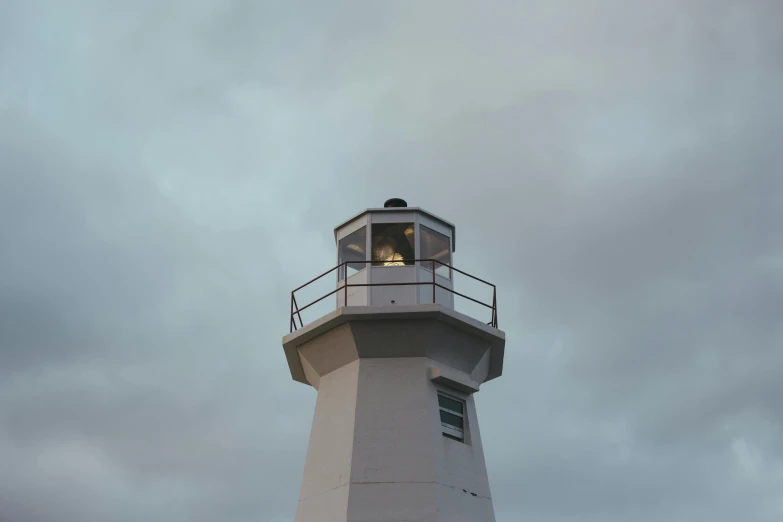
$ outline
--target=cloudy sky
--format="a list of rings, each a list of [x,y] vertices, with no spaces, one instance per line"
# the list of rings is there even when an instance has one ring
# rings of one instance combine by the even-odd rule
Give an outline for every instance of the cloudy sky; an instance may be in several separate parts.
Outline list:
[[[291,289],[334,264],[333,226],[360,210],[400,196],[455,223],[460,237],[454,263],[499,285],[499,321],[508,338],[504,376],[486,385],[476,397],[498,522],[783,521],[783,80],[783,5],[777,0],[316,1],[196,0],[182,1],[6,0],[0,2],[0,513],[1,522],[285,522],[294,517],[316,392],[291,380],[282,349]]]

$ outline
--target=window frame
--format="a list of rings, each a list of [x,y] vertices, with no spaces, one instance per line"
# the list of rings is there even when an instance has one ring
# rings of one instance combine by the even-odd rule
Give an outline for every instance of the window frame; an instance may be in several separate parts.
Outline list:
[[[364,224],[341,238],[337,242],[338,264],[337,277],[337,281],[340,282],[345,280],[362,271],[367,268],[368,264],[367,243],[368,245],[367,236],[368,224]],[[364,259],[361,261],[348,261],[348,265],[344,265],[341,263],[345,262],[342,258],[343,251],[341,246],[344,241],[348,240],[352,236],[362,231],[364,229]],[[358,265],[362,267],[358,269],[350,265]],[[349,268],[356,271],[353,273],[348,273]]]
[[[441,426],[442,435],[462,443],[466,443],[465,433],[467,424],[467,400],[448,393],[441,390],[437,390],[438,400],[438,416]],[[441,411],[462,418],[462,430],[452,425],[442,421],[440,418]],[[441,405],[440,400],[440,396],[452,400],[456,401],[462,404],[462,413],[449,409]]]
[[[441,265],[438,263],[431,263],[424,261],[420,262],[421,267],[428,272],[433,272],[434,268],[435,275],[452,281],[452,271],[451,267],[452,261],[452,240],[451,236],[437,230],[432,227],[420,222],[419,226],[417,244],[420,249],[420,255],[422,259],[426,256],[422,252],[424,245],[424,241],[425,235],[429,234],[434,237],[441,236],[446,239],[448,260],[446,265]],[[438,269],[442,267],[447,267],[447,274],[439,273]]]

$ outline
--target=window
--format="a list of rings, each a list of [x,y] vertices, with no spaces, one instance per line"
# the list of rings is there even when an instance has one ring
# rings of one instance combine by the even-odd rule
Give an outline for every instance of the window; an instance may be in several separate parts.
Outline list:
[[[438,398],[442,431],[443,435],[450,438],[464,443],[464,419],[465,403],[463,400],[438,392]]]
[[[346,267],[348,277],[365,268],[367,259],[366,254],[366,231],[367,227],[364,226],[339,240],[338,244],[339,258],[339,264],[348,262],[347,266],[340,266],[338,277],[342,281],[345,277]]]
[[[372,224],[372,256],[373,266],[399,266],[412,265],[415,258],[415,248],[414,227],[413,223],[394,223],[390,224]]]
[[[420,228],[421,238],[421,259],[433,259],[441,263],[434,263],[435,267],[435,273],[446,278],[451,278],[451,270],[449,266],[444,265],[451,265],[451,259],[450,238],[421,224]],[[420,266],[431,271],[433,263],[422,262]]]

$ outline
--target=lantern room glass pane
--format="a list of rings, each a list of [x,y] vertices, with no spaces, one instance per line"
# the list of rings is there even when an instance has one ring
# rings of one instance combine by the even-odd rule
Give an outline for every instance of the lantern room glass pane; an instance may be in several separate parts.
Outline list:
[[[415,231],[413,223],[372,224],[372,266],[403,266],[412,265],[415,258]]]
[[[435,262],[435,273],[440,276],[451,279],[451,270],[449,266],[444,265],[451,265],[451,257],[450,238],[447,236],[425,226],[421,224],[420,228],[421,238],[421,259],[433,259],[440,262]],[[431,271],[433,263],[422,262],[420,266]]]
[[[365,268],[367,259],[366,248],[366,235],[367,227],[364,226],[339,240],[338,244],[339,256],[339,280],[345,279],[345,272],[347,268],[348,277]],[[347,267],[341,264],[348,261]]]

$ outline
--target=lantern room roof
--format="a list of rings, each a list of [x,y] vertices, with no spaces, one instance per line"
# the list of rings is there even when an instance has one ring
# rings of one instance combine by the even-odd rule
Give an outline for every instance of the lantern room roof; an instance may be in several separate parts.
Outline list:
[[[335,240],[337,240],[337,232],[346,225],[368,214],[391,213],[399,213],[412,212],[422,214],[445,225],[451,229],[451,237],[452,251],[456,251],[456,231],[455,227],[452,223],[418,207],[405,207],[369,208],[358,213],[336,226],[334,230]]]

